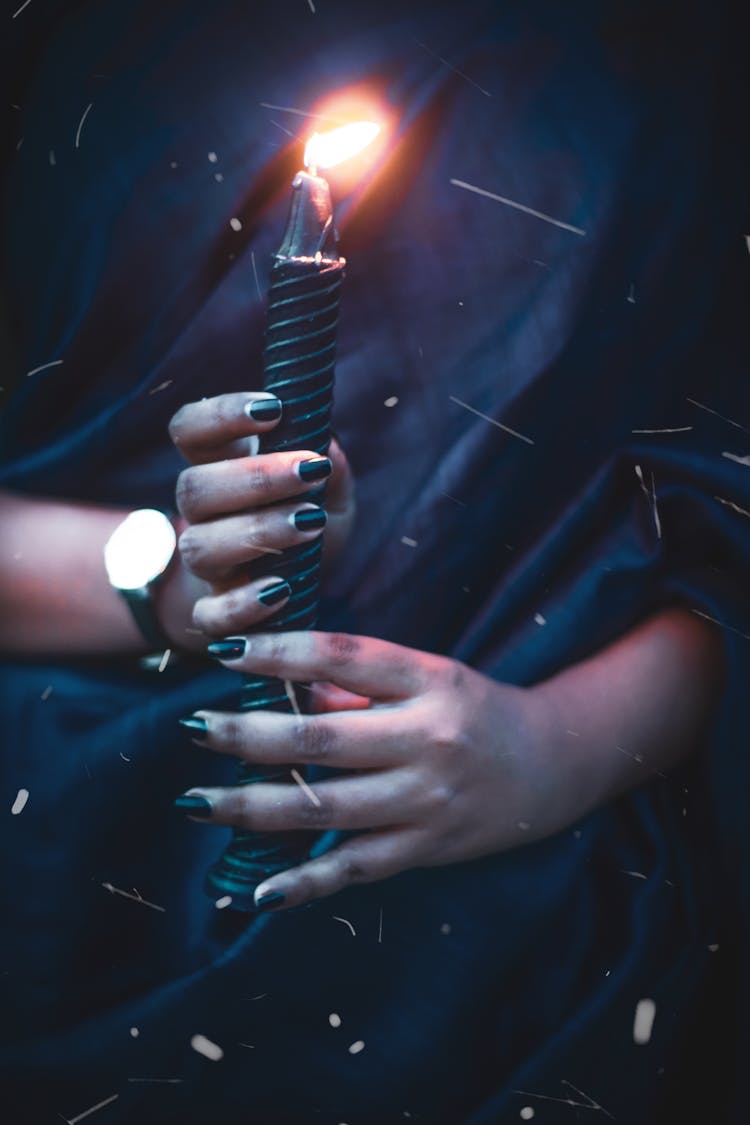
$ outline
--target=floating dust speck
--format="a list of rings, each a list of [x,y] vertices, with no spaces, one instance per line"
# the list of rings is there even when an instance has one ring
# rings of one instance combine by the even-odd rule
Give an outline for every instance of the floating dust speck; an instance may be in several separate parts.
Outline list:
[[[342,917],[338,916],[332,916],[333,920],[341,922],[347,926],[351,930],[352,936],[356,936],[356,932],[354,927],[352,923],[348,920]]]
[[[534,619],[535,623],[540,626],[544,626],[546,623],[546,618],[540,613],[534,613]]]
[[[362,1040],[357,1040],[351,1044],[348,1048],[348,1052],[353,1055],[358,1054],[365,1048],[365,1042]]]
[[[533,1119],[535,1115],[535,1110],[530,1106],[524,1106],[520,1111],[520,1116],[521,1120],[527,1121]]]
[[[170,163],[170,168],[174,170],[178,168],[178,162],[174,161],[173,161],[171,162]]]
[[[719,949],[719,945],[718,943],[714,943],[707,946],[708,950],[713,953],[717,952]]]
[[[54,150],[49,150],[48,158],[50,166],[56,166],[56,156]]]
[[[160,673],[164,671],[170,659],[171,655],[171,648],[165,649],[160,662],[158,666],[158,672]]]
[[[231,904],[232,900],[232,895],[226,895],[216,900],[215,904],[215,908],[219,910],[223,910]]]
[[[581,830],[575,830],[573,834],[575,839],[579,840],[582,836],[582,834]]]
[[[443,923],[440,927],[440,933],[443,935],[448,935],[451,933],[452,929],[451,925],[448,923]]]
[[[229,222],[230,228],[236,232],[242,231],[242,222],[236,217],[232,217]]]
[[[217,1044],[200,1034],[196,1034],[191,1038],[190,1045],[197,1052],[212,1061],[220,1061],[224,1055],[223,1049]]]
[[[342,1021],[340,1016],[336,1013],[331,1013],[328,1018],[328,1022],[332,1028],[337,1028],[341,1026]]]
[[[46,701],[52,693],[53,689],[53,685],[48,685],[44,690],[40,697],[41,701]]]
[[[399,401],[398,397],[394,395],[384,400],[384,404],[387,408],[391,408],[396,406]]]
[[[218,159],[217,153],[213,151],[209,151],[207,155],[208,161],[213,164],[217,163]]]
[[[645,998],[639,1001],[636,1007],[633,1028],[633,1038],[635,1043],[639,1045],[646,1045],[650,1042],[656,1010],[655,1002],[651,999]]]
[[[13,815],[17,815],[21,813],[27,804],[29,797],[29,791],[22,787],[18,792],[11,808],[11,812]]]
[[[401,539],[401,543],[406,546],[413,548],[418,547],[418,541],[410,537],[402,536]]]
[[[524,832],[529,831],[531,827],[530,823],[522,820],[517,823],[517,826],[519,830]]]
[[[132,1038],[138,1038],[140,1033],[138,1027],[134,1026],[130,1028],[130,1034]]]
[[[156,387],[151,389],[149,392],[150,395],[160,392],[168,388],[172,384],[173,380],[170,379],[163,382]]]
[[[224,178],[222,173],[221,172],[217,172],[214,174],[214,178],[217,183],[222,183]]]

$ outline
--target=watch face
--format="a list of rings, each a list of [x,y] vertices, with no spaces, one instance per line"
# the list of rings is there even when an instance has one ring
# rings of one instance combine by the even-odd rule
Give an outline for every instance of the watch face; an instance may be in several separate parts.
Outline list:
[[[110,582],[117,589],[138,589],[146,586],[157,578],[166,569],[173,555],[176,543],[176,533],[169,519],[160,510],[142,509],[132,513],[117,527],[104,548],[104,560]]]

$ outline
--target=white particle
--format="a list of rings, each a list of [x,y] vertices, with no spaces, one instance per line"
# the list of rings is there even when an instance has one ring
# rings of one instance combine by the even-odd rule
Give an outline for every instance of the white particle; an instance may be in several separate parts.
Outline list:
[[[573,834],[575,839],[581,839],[582,835],[581,831],[579,830],[575,830]]]
[[[160,392],[168,388],[172,384],[173,380],[170,379],[163,382],[154,388],[152,388],[149,392],[150,395]]]
[[[137,1039],[140,1033],[138,1028],[134,1026],[130,1028],[130,1036]]]
[[[160,673],[164,671],[168,663],[171,656],[171,648],[165,649],[158,667],[158,672]]]
[[[716,943],[708,945],[708,950],[713,953],[713,952],[717,952],[719,949],[719,944]]]
[[[530,1120],[534,1118],[535,1114],[534,1108],[530,1106],[526,1106],[521,1109],[520,1114],[520,1118],[525,1121]]]
[[[171,169],[175,169],[178,167],[178,163],[176,161],[172,161],[171,163],[170,161],[170,167]]]
[[[293,779],[300,787],[310,802],[317,807],[321,807],[322,803],[317,795],[304,779],[296,768],[292,768],[290,772]]]
[[[93,107],[93,103],[89,103],[83,113],[78,126],[75,139],[75,148],[79,149],[80,138],[83,125],[90,111]]]
[[[395,396],[391,396],[384,401],[384,405],[389,408],[391,408],[398,404],[399,398]]]
[[[219,910],[223,910],[231,904],[232,900],[232,895],[226,895],[216,900],[215,904],[215,908]]]
[[[119,1098],[119,1094],[116,1093],[93,1106],[71,1119],[65,1119],[68,1123],[68,1125],[76,1125],[76,1123],[80,1121]]]
[[[401,543],[406,546],[414,548],[418,546],[418,541],[412,538],[405,536],[401,537]]]
[[[21,813],[25,807],[29,797],[29,791],[22,787],[18,792],[11,808],[11,812],[13,815],[17,815]]]
[[[53,689],[53,685],[48,685],[44,690],[40,697],[41,701],[46,701],[52,693]]]
[[[363,1050],[365,1046],[365,1042],[362,1040],[357,1040],[350,1045],[348,1049],[349,1053],[353,1055],[359,1053]]]
[[[329,1023],[332,1028],[337,1028],[341,1026],[341,1017],[336,1013],[331,1013],[328,1018]]]
[[[626,299],[630,303],[636,304],[635,298],[634,291],[634,283],[631,282],[628,295]]]
[[[56,166],[56,158],[54,150],[49,150],[48,158],[50,166]]]
[[[639,1001],[636,1007],[633,1028],[633,1037],[636,1044],[641,1045],[645,1045],[650,1041],[656,1009],[655,1003],[652,999],[644,998]]]
[[[348,920],[342,917],[336,916],[332,916],[333,920],[336,920],[343,923],[351,930],[352,936],[356,936],[356,932],[354,927],[352,923]]]
[[[554,218],[544,213],[489,191],[456,179],[451,179],[450,183],[461,188],[504,204],[537,218],[541,219],[556,226],[582,236],[586,236],[586,231],[582,229]]]
[[[738,463],[750,466],[750,455],[742,456],[731,453],[732,452],[722,451],[722,456]]]
[[[214,174],[214,178],[217,183],[222,183],[224,178],[222,173],[221,172],[217,172]]]
[[[218,159],[216,152],[212,151],[207,154],[207,158],[209,162],[213,164],[217,163]]]
[[[11,18],[14,19],[27,7],[31,0],[24,0],[20,7],[12,14]]]
[[[487,415],[452,395],[448,398],[453,402],[479,417],[491,423],[505,432],[531,445],[535,444],[533,440]]]
[[[52,361],[36,367],[27,372],[26,373],[26,377],[30,377],[40,372],[49,368],[61,365],[64,361],[62,359],[58,360]]]
[[[316,9],[315,7],[314,0],[307,0],[309,8],[310,8],[312,14],[316,14]]]
[[[540,613],[536,613],[534,616],[534,620],[536,624],[542,626],[546,624],[546,618]]]
[[[191,1040],[191,1047],[198,1053],[212,1061],[218,1061],[222,1059],[224,1054],[223,1049],[213,1042],[201,1034],[195,1034]]]
[[[451,932],[451,925],[447,923],[443,923],[440,927],[440,933],[444,935],[449,935]]]
[[[239,232],[242,228],[242,224],[240,220],[235,217],[231,217],[229,224],[234,231]]]
[[[530,823],[525,821],[518,821],[517,827],[522,831],[528,831],[531,827]]]

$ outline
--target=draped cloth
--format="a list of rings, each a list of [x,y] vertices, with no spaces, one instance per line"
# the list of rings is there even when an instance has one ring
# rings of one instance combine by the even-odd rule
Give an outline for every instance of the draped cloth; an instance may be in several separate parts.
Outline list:
[[[721,623],[731,674],[713,743],[668,779],[655,777],[552,838],[470,863],[404,874],[288,913],[251,920],[216,908],[200,889],[225,833],[181,820],[170,801],[191,785],[232,782],[234,765],[186,743],[175,721],[198,707],[234,706],[240,678],[198,660],[147,672],[131,659],[8,661],[1,666],[4,805],[28,789],[24,811],[3,817],[2,1051],[3,1098],[14,1123],[71,1119],[102,1103],[96,1122],[469,1122],[516,1122],[529,1106],[540,1123],[593,1119],[657,1123],[675,1103],[730,1119],[720,1069],[734,1026],[715,1023],[729,917],[718,874],[741,854],[739,786],[748,780],[736,732],[750,633],[747,587],[750,517],[746,209],[748,179],[735,123],[741,68],[730,6],[617,4],[358,4],[108,3],[30,4],[13,23],[17,56],[7,75],[23,138],[4,179],[4,281],[22,374],[3,411],[1,486],[18,492],[127,507],[171,506],[180,460],[167,439],[167,420],[184,401],[261,386],[265,276],[284,223],[289,189],[311,107],[334,91],[364,84],[390,115],[394,128],[383,165],[336,201],[348,269],[341,315],[334,424],[358,479],[359,517],[350,545],[326,579],[320,624],[451,655],[502,681],[529,686],[604,646],[660,607],[678,603]],[[633,1015],[644,997],[657,1005],[649,1043],[634,1042]],[[223,1058],[206,1058],[195,1035],[219,1045]]]

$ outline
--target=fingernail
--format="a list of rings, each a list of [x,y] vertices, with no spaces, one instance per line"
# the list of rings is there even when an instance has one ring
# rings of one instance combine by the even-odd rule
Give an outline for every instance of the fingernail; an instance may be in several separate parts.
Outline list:
[[[194,794],[184,794],[175,799],[174,803],[174,807],[187,815],[198,818],[206,818],[210,816],[212,812],[212,806],[209,800],[202,796]]]
[[[244,411],[249,418],[255,421],[266,422],[278,420],[281,416],[282,412],[282,403],[278,398],[274,397],[257,399],[245,404]]]
[[[265,911],[280,906],[285,900],[285,894],[274,891],[269,891],[256,899],[255,904],[256,911]]]
[[[305,482],[321,480],[329,476],[332,469],[332,463],[330,459],[326,457],[320,457],[303,461],[298,464],[297,471],[300,478]]]
[[[194,734],[206,735],[208,729],[206,720],[200,717],[195,716],[191,716],[186,718],[179,718],[179,724]]]
[[[244,638],[236,638],[232,637],[225,640],[213,643],[206,648],[209,655],[220,660],[227,660],[229,661],[238,659],[244,654],[246,647],[246,642]]]
[[[295,528],[300,531],[306,531],[317,530],[323,528],[327,521],[327,515],[324,509],[317,508],[298,510],[293,516],[293,523]]]
[[[290,596],[292,592],[291,587],[286,581],[282,581],[270,584],[262,589],[257,596],[257,600],[263,605],[268,607],[276,605]]]

